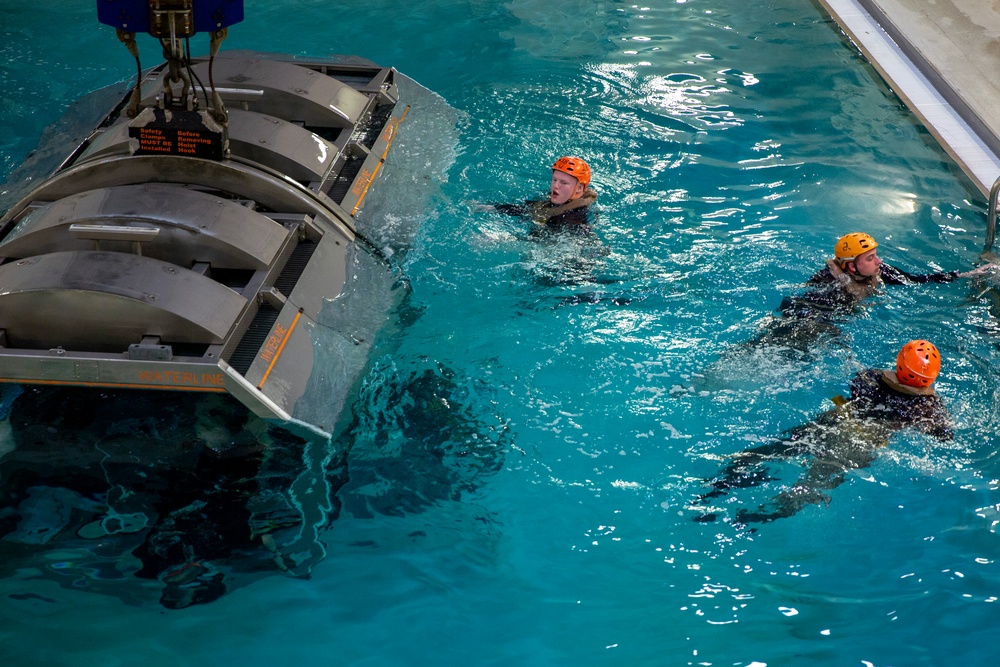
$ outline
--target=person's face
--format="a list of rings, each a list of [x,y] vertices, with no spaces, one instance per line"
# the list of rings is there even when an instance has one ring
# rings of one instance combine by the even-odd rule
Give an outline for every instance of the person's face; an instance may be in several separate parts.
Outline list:
[[[550,192],[550,200],[552,204],[561,205],[582,195],[584,190],[583,185],[574,177],[561,171],[553,170]]]
[[[870,277],[879,273],[882,262],[877,253],[877,249],[873,249],[858,256],[854,262],[854,272],[863,277]]]

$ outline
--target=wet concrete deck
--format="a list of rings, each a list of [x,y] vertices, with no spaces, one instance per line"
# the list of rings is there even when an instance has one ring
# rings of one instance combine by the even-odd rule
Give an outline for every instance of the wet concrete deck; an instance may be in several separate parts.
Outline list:
[[[985,196],[1000,176],[1000,12],[1000,0],[819,0],[895,92],[919,118]]]

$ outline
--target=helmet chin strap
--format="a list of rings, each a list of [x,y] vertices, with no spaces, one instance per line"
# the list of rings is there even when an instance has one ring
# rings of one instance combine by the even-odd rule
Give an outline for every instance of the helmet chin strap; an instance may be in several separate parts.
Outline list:
[[[850,276],[853,281],[861,283],[865,282],[869,282],[873,284],[877,282],[880,274],[877,272],[869,276],[864,276],[858,273],[856,263],[852,261],[846,263],[853,265],[854,270],[850,271],[845,267],[842,269],[846,275]]]

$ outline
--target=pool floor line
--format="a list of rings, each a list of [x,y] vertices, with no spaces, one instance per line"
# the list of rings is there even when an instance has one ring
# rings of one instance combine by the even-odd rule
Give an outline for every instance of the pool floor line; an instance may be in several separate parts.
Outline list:
[[[930,63],[926,61],[903,32],[871,0],[818,0],[893,91],[918,118],[986,198],[1000,174],[1000,141],[965,101],[946,80],[947,73],[940,75]]]

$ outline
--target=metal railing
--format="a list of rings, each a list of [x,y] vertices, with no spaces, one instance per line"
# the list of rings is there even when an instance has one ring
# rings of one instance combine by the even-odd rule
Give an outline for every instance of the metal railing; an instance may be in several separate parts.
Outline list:
[[[998,177],[991,189],[989,197],[989,204],[987,217],[986,238],[983,254],[990,253],[995,239],[995,233],[998,203],[998,197],[1000,197],[1000,177]]]

